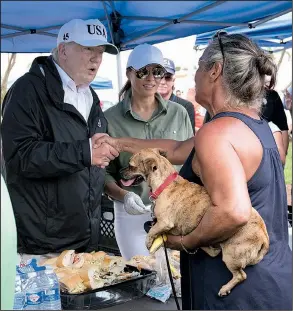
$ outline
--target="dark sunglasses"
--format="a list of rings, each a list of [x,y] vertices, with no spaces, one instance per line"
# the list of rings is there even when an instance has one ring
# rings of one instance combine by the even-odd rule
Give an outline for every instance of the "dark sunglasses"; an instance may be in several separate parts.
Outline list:
[[[145,79],[150,75],[150,71],[152,71],[152,76],[153,74],[154,79],[162,79],[164,76],[166,72],[165,68],[161,67],[162,66],[158,66],[151,69],[151,70],[146,67],[144,67],[138,70],[136,70],[132,67],[129,68],[134,71],[136,73],[136,77],[139,79]]]
[[[213,39],[216,38],[218,39],[219,44],[222,55],[223,60],[222,71],[223,72],[224,65],[225,61],[224,51],[223,44],[221,38],[221,36],[224,36],[229,34],[225,31],[221,30],[222,31],[218,31],[213,37]]]
[[[168,73],[167,72],[164,76],[164,79],[169,82],[172,81],[173,81],[173,75]]]

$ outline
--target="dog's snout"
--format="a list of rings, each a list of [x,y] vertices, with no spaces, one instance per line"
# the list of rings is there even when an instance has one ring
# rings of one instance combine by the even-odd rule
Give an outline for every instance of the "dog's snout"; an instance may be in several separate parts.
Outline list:
[[[121,177],[127,179],[127,178],[129,174],[129,167],[125,167],[121,169],[120,170],[119,172]]]

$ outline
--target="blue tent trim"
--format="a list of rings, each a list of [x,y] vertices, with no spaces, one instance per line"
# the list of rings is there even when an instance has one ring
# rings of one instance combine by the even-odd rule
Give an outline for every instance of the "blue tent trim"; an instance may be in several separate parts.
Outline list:
[[[60,27],[65,23],[74,18],[89,19],[98,18],[103,22],[108,31],[108,41],[113,41],[120,50],[126,50],[134,48],[137,44],[146,43],[153,44],[184,37],[214,31],[220,28],[233,26],[238,27],[244,27],[253,21],[274,16],[275,14],[287,12],[292,9],[292,1],[168,1],[83,1],[1,1],[1,52],[35,53],[49,53],[56,45],[56,38]]]
[[[100,90],[105,89],[113,89],[113,86],[112,81],[106,78],[98,77],[94,78],[96,79],[89,85],[94,89]]]
[[[292,12],[291,12],[256,26],[255,28],[241,27],[228,27],[224,29],[230,34],[236,33],[240,33],[246,35],[252,39],[262,47],[267,47],[285,49],[292,47]],[[207,45],[209,41],[213,36],[216,32],[208,32],[197,36],[196,41],[196,45]]]

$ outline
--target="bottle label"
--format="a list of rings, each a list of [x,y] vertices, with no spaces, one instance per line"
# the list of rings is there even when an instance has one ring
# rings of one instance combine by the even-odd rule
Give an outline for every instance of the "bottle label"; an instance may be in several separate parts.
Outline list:
[[[44,299],[44,291],[39,291],[41,292],[30,293],[26,293],[26,301],[27,305],[38,305],[42,303]]]
[[[50,290],[46,290],[44,296],[44,301],[56,301],[60,300],[60,294],[58,289],[48,289]]]

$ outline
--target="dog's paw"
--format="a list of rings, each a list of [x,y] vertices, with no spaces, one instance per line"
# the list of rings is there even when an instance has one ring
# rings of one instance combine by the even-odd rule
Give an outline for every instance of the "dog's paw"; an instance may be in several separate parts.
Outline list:
[[[218,296],[222,297],[224,296],[228,296],[226,295],[230,294],[231,291],[230,286],[228,286],[224,285],[220,290],[218,294]]]
[[[146,246],[149,251],[154,241],[154,239],[149,237],[150,236],[147,236],[146,241]]]

